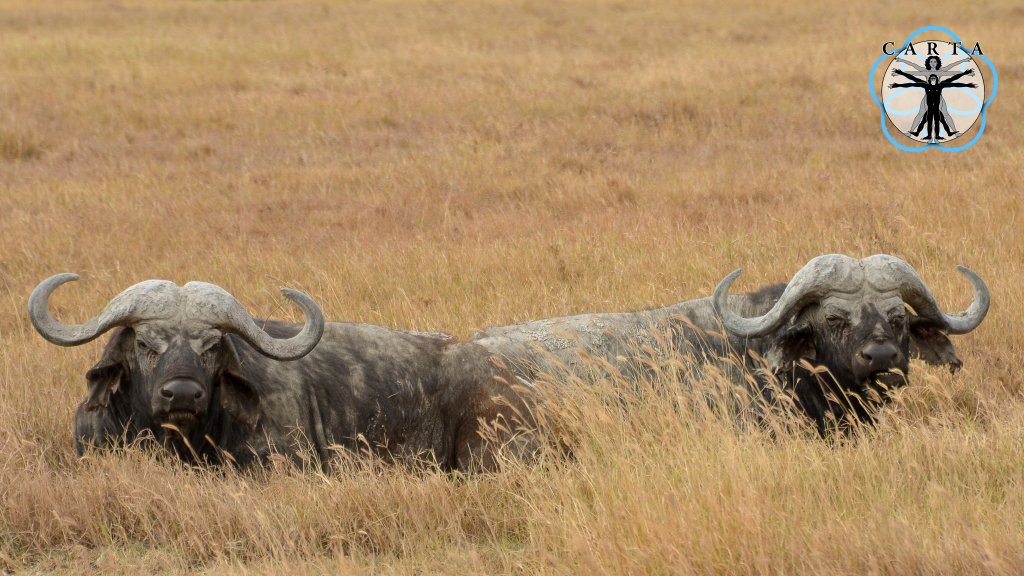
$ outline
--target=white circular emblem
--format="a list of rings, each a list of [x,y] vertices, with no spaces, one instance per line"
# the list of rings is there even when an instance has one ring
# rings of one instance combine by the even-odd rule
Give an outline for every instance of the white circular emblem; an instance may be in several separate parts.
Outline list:
[[[915,141],[930,143],[948,142],[961,136],[971,128],[981,114],[985,96],[984,80],[972,55],[962,47],[946,41],[930,40],[915,43],[895,55],[885,73],[881,91],[881,98],[887,117],[898,130]]]

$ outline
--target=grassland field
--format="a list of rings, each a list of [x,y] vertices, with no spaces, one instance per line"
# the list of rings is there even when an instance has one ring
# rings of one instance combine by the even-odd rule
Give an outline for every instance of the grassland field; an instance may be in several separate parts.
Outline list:
[[[909,2],[413,1],[5,0],[0,6],[0,569],[12,573],[467,574],[1024,574],[1024,303],[1021,177],[1024,172],[1024,9],[1017,2]],[[76,460],[71,434],[72,413],[85,394],[84,372],[97,360],[103,341],[64,349],[45,343],[30,326],[25,305],[33,286],[55,272],[78,272],[83,279],[56,292],[51,309],[63,321],[85,322],[122,289],[148,278],[212,281],[233,293],[257,316],[299,320],[299,310],[282,302],[279,287],[304,289],[329,318],[468,336],[481,327],[581,312],[640,309],[707,295],[725,274],[744,267],[737,291],[787,279],[812,257],[832,251],[859,257],[886,252],[911,262],[947,311],[964,309],[972,295],[956,264],[978,271],[992,289],[992,312],[977,331],[954,340],[966,367],[956,375],[915,361],[911,380],[876,426],[848,442],[826,443],[807,430],[775,435],[712,418],[687,418],[664,396],[637,397],[626,410],[608,400],[615,382],[572,388],[552,403],[552,415],[573,438],[573,459],[549,455],[534,463],[509,463],[501,473],[455,479],[437,471],[354,462],[326,472],[277,464],[256,473],[188,468],[158,453],[134,450]],[[903,153],[885,141],[866,77],[883,44],[931,23],[950,27],[994,61],[1001,82],[981,141],[965,153]]]

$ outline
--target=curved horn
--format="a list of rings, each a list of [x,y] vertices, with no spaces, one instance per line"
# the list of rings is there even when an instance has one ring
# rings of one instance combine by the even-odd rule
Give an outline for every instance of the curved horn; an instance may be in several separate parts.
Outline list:
[[[721,319],[724,328],[729,332],[736,335],[751,338],[758,338],[774,331],[786,320],[785,314],[790,306],[780,306],[785,298],[785,294],[766,315],[754,318],[744,318],[739,316],[727,306],[728,291],[733,283],[743,271],[742,267],[734,271],[725,277],[716,288],[712,298],[714,309]]]
[[[727,331],[738,336],[753,338],[759,338],[776,330],[788,320],[791,311],[802,308],[808,304],[821,298],[834,289],[849,283],[851,274],[855,271],[849,265],[858,261],[842,255],[833,254],[816,257],[795,274],[774,306],[763,316],[752,318],[742,318],[728,307],[727,298],[730,287],[743,270],[739,269],[726,276],[718,285],[712,297],[713,305]]]
[[[47,341],[62,346],[77,346],[93,340],[112,328],[129,322],[135,310],[135,295],[140,286],[134,286],[114,298],[98,316],[81,325],[64,324],[55,320],[48,310],[48,299],[55,289],[65,283],[79,280],[79,275],[71,273],[63,273],[51,277],[39,284],[33,291],[29,300],[29,315],[34,327]]]
[[[191,282],[184,288],[195,290],[201,294],[193,303],[204,308],[203,315],[224,331],[236,333],[261,353],[273,359],[286,361],[299,359],[309,353],[318,343],[324,331],[325,323],[321,309],[310,297],[298,291],[286,288],[282,289],[284,296],[299,306],[305,315],[305,323],[302,330],[296,336],[286,339],[273,338],[258,326],[240,302],[221,288],[211,284]]]
[[[973,291],[973,301],[966,311],[947,314],[942,311],[931,292],[917,274],[911,269],[901,281],[899,287],[901,297],[904,301],[912,306],[919,316],[930,318],[943,323],[947,326],[949,335],[958,335],[970,332],[977,328],[986,316],[990,306],[990,294],[986,284],[978,274],[963,266],[957,266],[957,270],[965,276],[971,284]]]

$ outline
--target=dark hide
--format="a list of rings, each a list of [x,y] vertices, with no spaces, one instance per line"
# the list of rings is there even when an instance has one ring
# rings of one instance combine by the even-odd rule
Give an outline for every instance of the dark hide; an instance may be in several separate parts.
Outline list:
[[[297,361],[283,362],[266,358],[234,334],[225,335],[206,352],[189,354],[188,346],[172,346],[156,355],[139,346],[134,328],[118,328],[112,335],[99,362],[87,374],[89,393],[75,414],[75,441],[80,455],[88,444],[101,447],[149,436],[187,461],[216,462],[231,460],[243,466],[263,462],[274,452],[297,458],[305,450],[322,463],[339,447],[353,452],[369,450],[386,458],[426,458],[447,470],[494,469],[496,446],[482,437],[483,427],[499,424],[496,438],[505,442],[523,432],[510,446],[513,457],[536,450],[534,413],[540,398],[524,387],[481,346],[430,335],[359,324],[329,323],[316,349]],[[298,333],[302,325],[259,321],[274,338],[289,338]],[[187,385],[188,401],[168,397],[167,387]]]
[[[736,356],[755,380],[754,395],[775,406],[780,393],[788,397],[814,423],[823,436],[854,421],[874,422],[876,409],[884,402],[893,388],[905,385],[910,358],[917,357],[928,363],[956,368],[962,364],[943,328],[913,314],[899,298],[870,297],[839,294],[799,310],[773,334],[755,339],[722,336],[724,331],[710,298],[685,301],[668,307],[637,312],[583,314],[486,329],[470,338],[499,354],[511,368],[526,379],[562,380],[566,370],[585,380],[595,374],[594,363],[585,359],[600,359],[631,383],[652,375],[650,352],[665,348],[655,334],[669,338],[670,352],[676,359],[692,359],[695,366],[715,363],[744,387],[748,384],[742,375],[731,373],[733,364],[719,359]],[[758,317],[768,312],[781,297],[787,285],[781,282],[744,295],[728,295],[728,306],[740,317]],[[609,375],[603,368],[597,376]]]
[[[868,302],[853,314],[848,315],[829,310],[818,304],[807,306],[773,334],[762,338],[745,341],[731,336],[730,346],[745,357],[750,370],[758,368],[751,352],[767,360],[770,369],[779,380],[783,389],[815,424],[822,435],[857,422],[873,423],[878,409],[884,404],[893,390],[906,384],[910,358],[917,357],[932,365],[949,365],[954,372],[962,364],[951,341],[940,328],[901,305],[880,311],[874,303]],[[781,296],[786,284],[776,284],[744,296],[748,302],[745,316],[758,316],[767,312]],[[876,350],[886,350],[886,358],[872,363],[867,359]],[[770,398],[766,375],[759,379],[762,394]]]

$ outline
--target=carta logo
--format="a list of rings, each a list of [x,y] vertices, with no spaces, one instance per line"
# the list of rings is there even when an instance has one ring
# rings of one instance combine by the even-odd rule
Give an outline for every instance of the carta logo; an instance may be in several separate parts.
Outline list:
[[[999,82],[996,70],[978,42],[967,48],[954,33],[942,27],[930,26],[914,31],[900,47],[891,41],[883,44],[882,53],[871,70],[870,83],[872,96],[881,109],[881,123],[883,131],[892,144],[903,150],[916,152],[936,147],[951,152],[965,150],[978,141],[984,131],[987,107],[994,97]],[[917,36],[930,31],[940,31],[950,36],[952,40],[914,40]],[[980,62],[988,66],[992,79],[992,92],[986,96],[986,83],[979,67]],[[888,58],[888,64],[883,73],[880,91],[875,88],[877,68]],[[974,137],[959,147],[946,145],[972,132]],[[894,138],[890,127],[904,136],[903,143]]]

